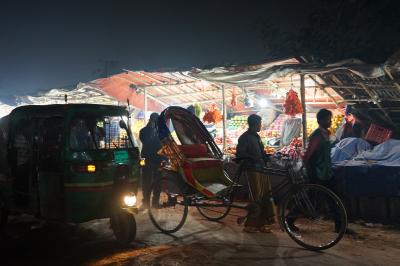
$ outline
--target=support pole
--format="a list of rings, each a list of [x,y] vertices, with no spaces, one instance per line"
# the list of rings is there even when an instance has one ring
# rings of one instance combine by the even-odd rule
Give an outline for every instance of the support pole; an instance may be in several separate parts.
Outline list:
[[[303,142],[303,149],[306,149],[307,143],[307,124],[306,113],[305,94],[305,83],[304,74],[300,74],[300,86],[301,102],[303,111],[302,116],[302,124]]]
[[[226,117],[226,112],[225,95],[225,88],[223,84],[222,87],[222,102],[223,120],[223,153],[225,152],[226,148]]]
[[[146,115],[147,111],[147,88],[143,88],[144,92],[144,122],[146,126],[147,123]]]

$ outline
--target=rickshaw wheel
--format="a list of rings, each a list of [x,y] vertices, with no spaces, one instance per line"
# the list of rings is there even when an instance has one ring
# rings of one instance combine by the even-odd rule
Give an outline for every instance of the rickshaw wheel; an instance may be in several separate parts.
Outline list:
[[[338,196],[328,189],[322,186],[313,184],[307,184],[294,189],[282,202],[281,210],[280,221],[288,235],[298,244],[309,250],[318,251],[330,248],[337,244],[342,238],[346,230],[347,224],[347,215],[343,204]]]
[[[186,220],[188,212],[188,200],[183,191],[182,187],[178,183],[178,182],[169,178],[161,178],[153,183],[150,196],[149,216],[152,222],[155,227],[164,233],[173,233],[179,230],[184,224]]]
[[[197,202],[198,204],[200,200],[200,204],[206,204],[210,206],[206,206],[196,205],[196,207],[200,214],[208,220],[211,221],[217,221],[221,220],[226,217],[229,213],[231,208],[231,201],[226,198],[223,198],[219,199],[210,199],[198,200]]]
[[[119,242],[124,245],[126,245],[132,242],[135,238],[137,229],[136,222],[134,215],[132,213],[122,210],[121,210],[117,212],[110,218],[111,227],[116,238],[118,242]]]

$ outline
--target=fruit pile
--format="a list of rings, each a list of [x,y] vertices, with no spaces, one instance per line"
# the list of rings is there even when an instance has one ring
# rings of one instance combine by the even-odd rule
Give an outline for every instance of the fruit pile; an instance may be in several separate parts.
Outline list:
[[[217,145],[223,145],[223,137],[215,137],[214,140]],[[229,146],[233,145],[233,141],[228,137],[226,139],[226,145]]]
[[[333,116],[332,120],[332,124],[330,128],[329,127],[329,131],[332,133],[330,134],[334,134],[338,128],[341,124],[343,120],[344,116],[340,114],[338,115]]]
[[[340,115],[337,115],[333,116],[332,120],[332,124],[329,130],[331,134],[334,134],[342,122],[344,116],[339,114]],[[318,128],[319,124],[318,126],[317,119],[315,118],[307,118],[307,135],[309,136],[314,130]]]
[[[297,160],[301,158],[302,156],[302,143],[301,139],[297,138],[294,138],[289,145],[284,147],[275,153],[277,154],[279,153],[280,155],[287,156],[292,160]]]
[[[286,118],[286,115],[282,114],[280,114],[271,124],[265,131],[261,131],[260,134],[261,137],[268,137],[266,138],[276,137],[280,136],[283,125]]]
[[[245,126],[247,125],[247,116],[234,116],[229,122],[229,127],[235,128]]]
[[[228,147],[225,151],[227,154],[236,155],[236,148],[234,147]]]
[[[277,151],[276,150],[275,148],[269,147],[268,146],[264,148],[265,152],[268,154],[273,154]]]
[[[307,136],[311,135],[311,134],[314,130],[318,128],[319,124],[318,126],[317,119],[315,118],[307,118]]]

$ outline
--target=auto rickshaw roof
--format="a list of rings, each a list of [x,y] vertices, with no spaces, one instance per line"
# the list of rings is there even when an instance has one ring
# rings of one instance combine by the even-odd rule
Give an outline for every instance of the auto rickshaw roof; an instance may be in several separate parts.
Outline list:
[[[21,106],[16,108],[11,112],[9,116],[12,117],[22,116],[35,117],[65,116],[68,114],[72,115],[76,113],[77,114],[101,114],[106,113],[110,115],[120,115],[127,114],[125,107],[119,106],[108,105],[92,104],[53,104],[51,105],[29,105]]]

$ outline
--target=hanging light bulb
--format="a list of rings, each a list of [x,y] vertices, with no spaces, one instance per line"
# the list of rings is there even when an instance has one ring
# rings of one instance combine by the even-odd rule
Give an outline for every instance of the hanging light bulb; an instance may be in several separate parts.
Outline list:
[[[268,106],[269,104],[267,100],[268,99],[263,98],[259,100],[258,103],[261,108],[264,108]]]

